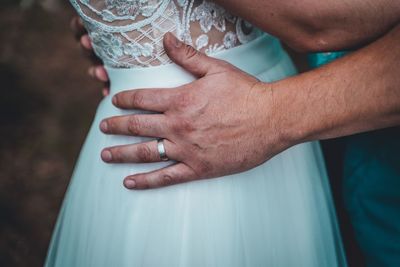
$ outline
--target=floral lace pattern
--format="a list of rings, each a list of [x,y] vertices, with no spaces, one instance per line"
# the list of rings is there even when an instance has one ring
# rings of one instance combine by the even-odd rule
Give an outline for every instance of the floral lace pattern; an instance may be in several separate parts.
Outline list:
[[[70,0],[83,20],[92,42],[95,53],[101,58],[106,66],[121,68],[145,67],[171,63],[164,51],[162,43],[163,35],[167,32],[172,32],[181,40],[208,54],[234,47],[254,39],[261,34],[259,30],[241,19],[229,13],[223,8],[212,2],[205,0]]]

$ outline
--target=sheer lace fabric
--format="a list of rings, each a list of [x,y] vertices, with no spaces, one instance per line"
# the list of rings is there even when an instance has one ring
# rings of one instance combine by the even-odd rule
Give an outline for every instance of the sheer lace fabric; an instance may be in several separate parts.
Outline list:
[[[94,51],[103,61],[106,66],[121,68],[147,67],[171,63],[165,52],[162,43],[163,35],[167,32],[172,32],[180,39],[207,54],[231,48],[254,39],[262,33],[247,22],[229,13],[221,7],[212,2],[204,0],[70,0],[83,20],[93,44]]]

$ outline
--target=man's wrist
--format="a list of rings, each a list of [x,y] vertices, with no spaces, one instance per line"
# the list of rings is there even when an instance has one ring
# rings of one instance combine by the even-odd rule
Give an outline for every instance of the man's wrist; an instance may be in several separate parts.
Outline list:
[[[312,130],[311,123],[307,123],[307,113],[308,111],[305,105],[305,101],[302,98],[299,90],[291,90],[297,88],[292,88],[293,86],[292,79],[287,79],[269,84],[271,92],[273,106],[272,109],[272,117],[274,128],[278,136],[278,141],[283,144],[289,147],[309,140],[311,135]]]
[[[302,122],[297,119],[294,115],[295,110],[302,107],[295,107],[296,104],[287,96],[288,89],[284,87],[278,81],[273,83],[261,83],[261,86],[265,93],[262,100],[263,104],[262,114],[264,115],[263,120],[264,121],[262,133],[269,133],[264,135],[269,138],[265,141],[267,150],[275,149],[280,152],[280,151],[297,144],[303,142],[303,141],[307,135],[306,131],[302,127]],[[276,146],[276,149],[270,146]],[[268,151],[269,154],[272,151]]]

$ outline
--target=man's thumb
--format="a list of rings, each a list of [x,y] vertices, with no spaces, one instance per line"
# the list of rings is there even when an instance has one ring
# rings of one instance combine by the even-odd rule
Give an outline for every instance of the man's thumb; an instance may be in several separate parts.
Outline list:
[[[209,57],[193,48],[193,47],[185,44],[179,40],[171,33],[166,33],[163,40],[164,48],[167,54],[171,60],[175,63],[179,65],[194,75],[198,77],[205,76],[211,67],[215,65],[216,61],[215,59]]]

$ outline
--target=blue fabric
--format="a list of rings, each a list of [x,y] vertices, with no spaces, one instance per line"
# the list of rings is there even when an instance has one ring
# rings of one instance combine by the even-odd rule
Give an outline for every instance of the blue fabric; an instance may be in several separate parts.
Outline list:
[[[364,254],[368,266],[378,267],[385,266],[400,266],[400,143],[400,128],[393,128],[379,131],[361,134],[346,138],[346,146],[344,162],[344,194],[345,204],[354,228],[357,240]]]
[[[343,56],[349,52],[346,51],[342,51],[338,52],[331,52],[317,53],[313,53],[308,55],[308,61],[310,66],[314,68],[315,68],[328,63],[334,60]]]
[[[368,267],[400,266],[400,146],[400,128],[398,127],[350,136],[342,139],[345,144],[344,157],[343,184],[344,202],[353,226],[358,243],[365,257],[366,263]],[[316,67],[329,62],[346,54],[344,51],[337,53],[325,53],[313,54],[309,56],[311,66]]]

